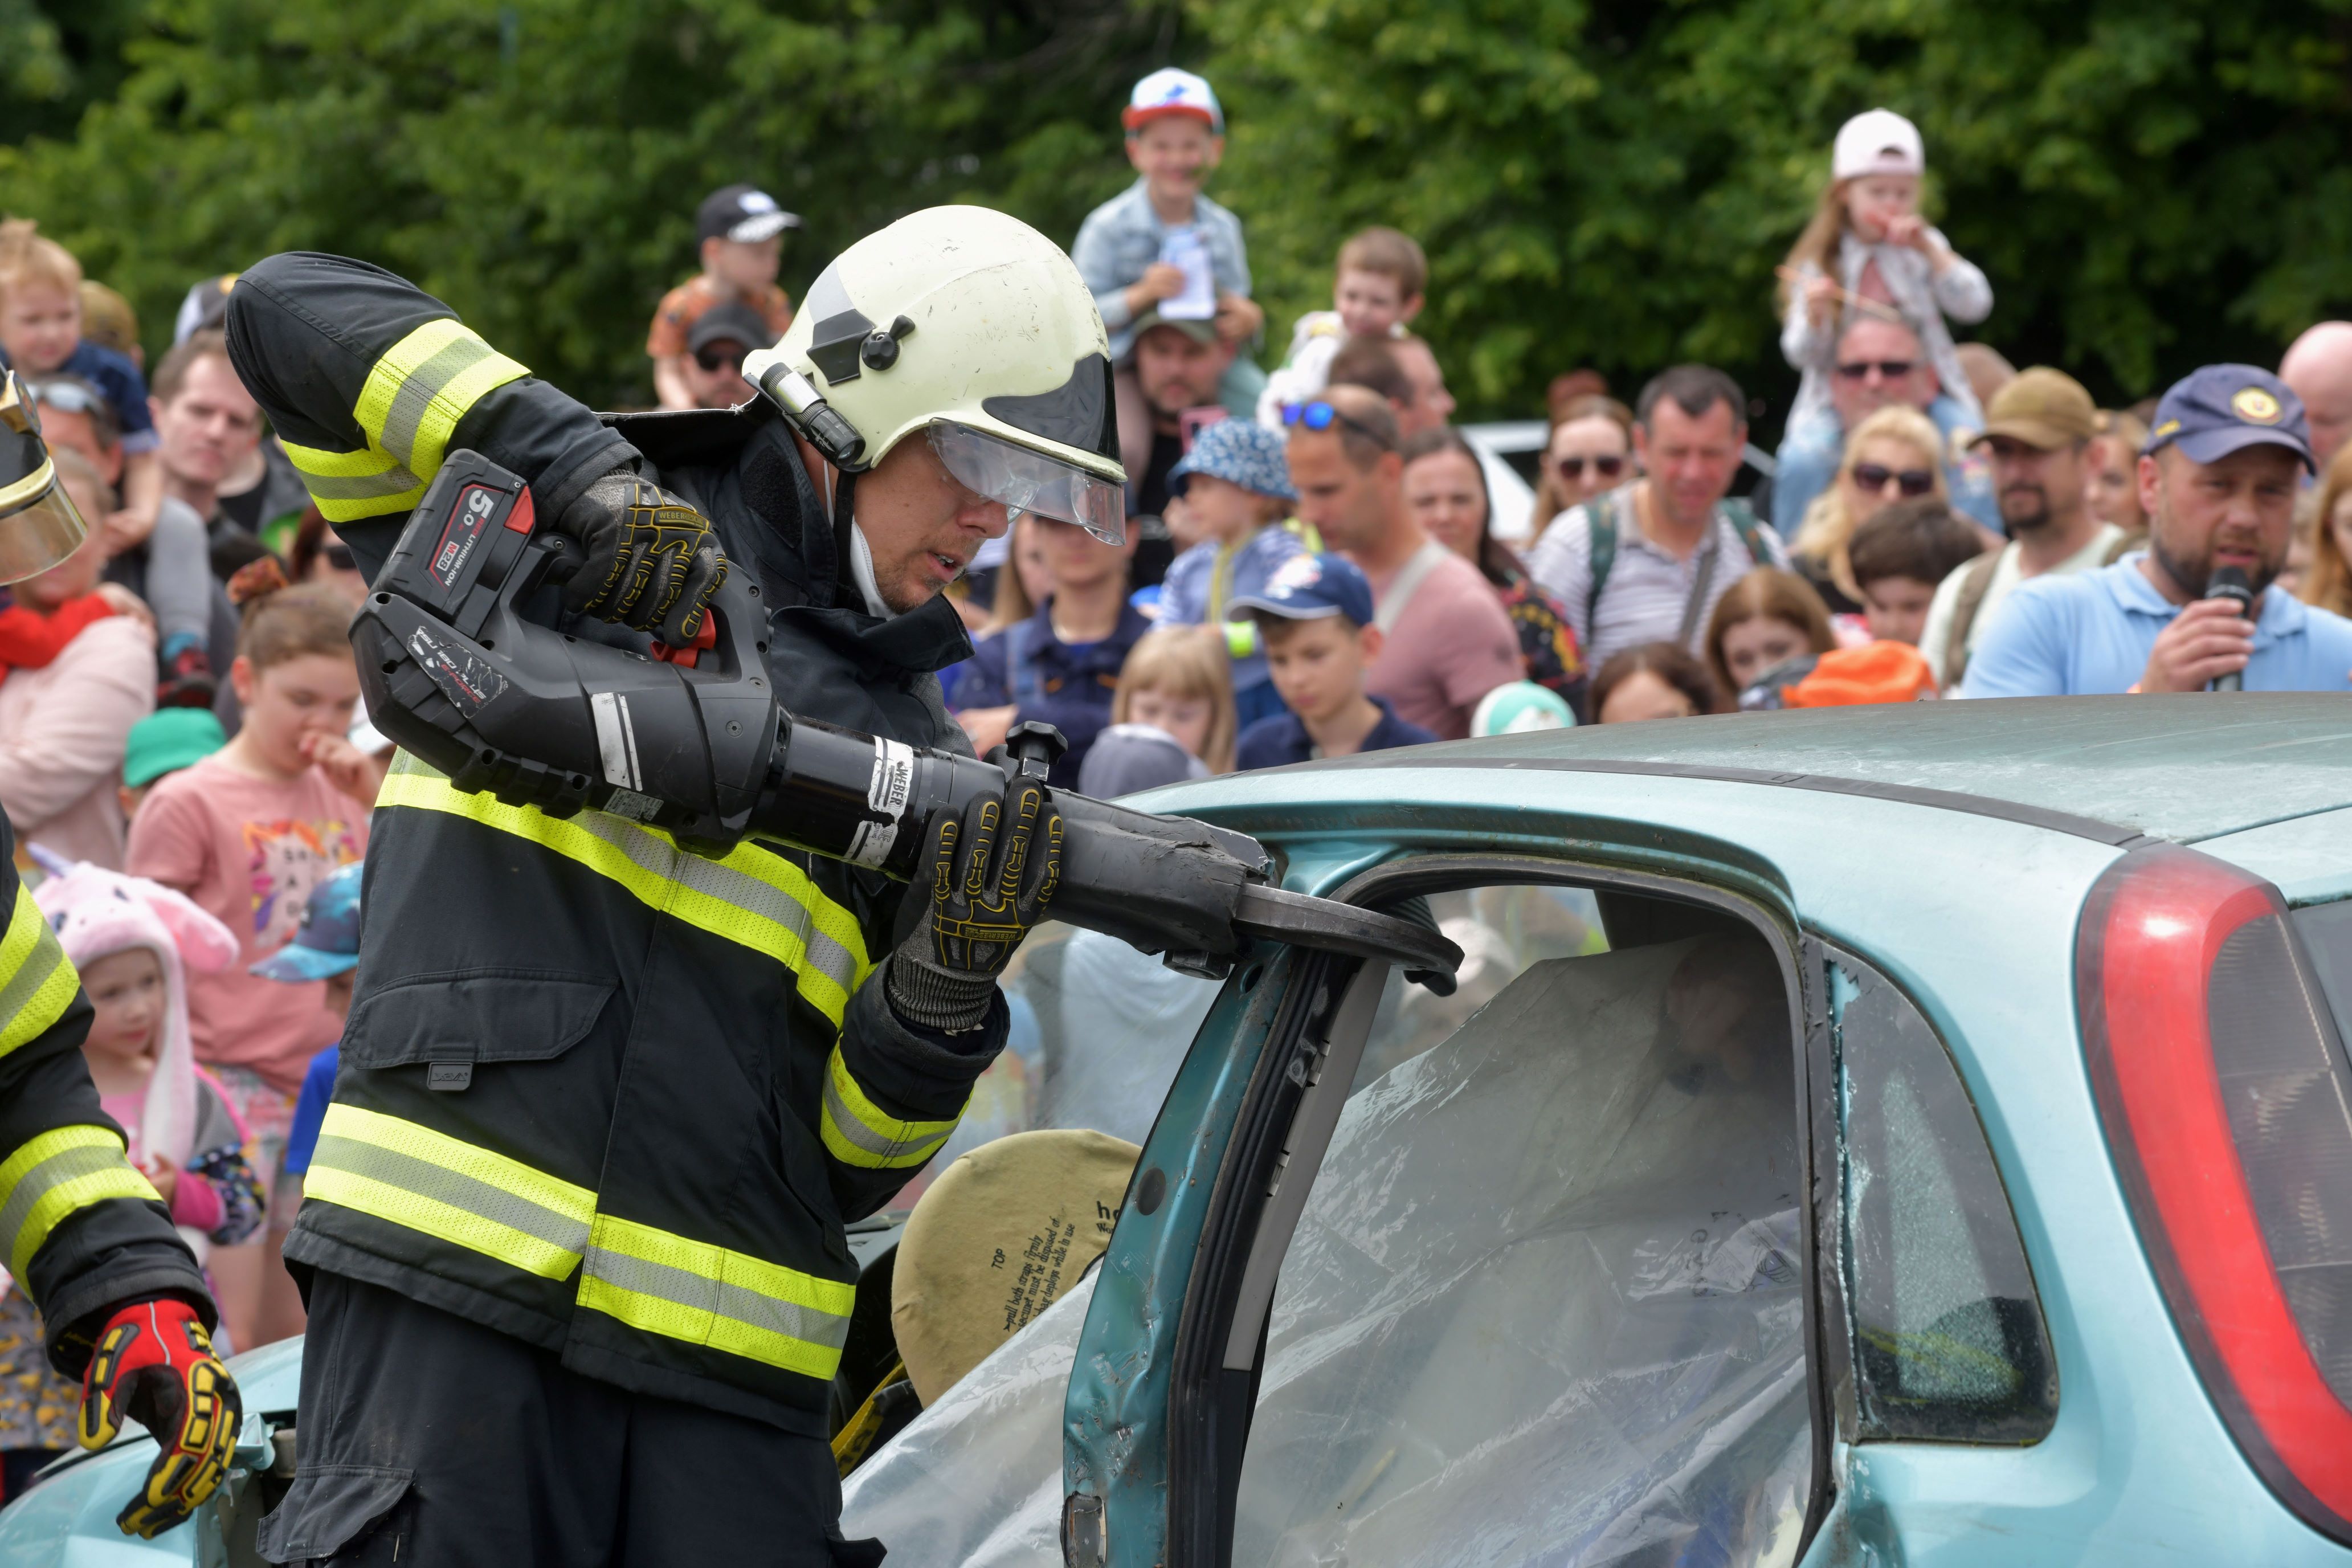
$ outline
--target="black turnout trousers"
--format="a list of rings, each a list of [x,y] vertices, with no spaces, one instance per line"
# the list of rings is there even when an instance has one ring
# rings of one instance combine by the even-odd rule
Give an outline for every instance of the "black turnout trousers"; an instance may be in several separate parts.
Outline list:
[[[828,1445],[758,1421],[625,1390],[564,1369],[555,1354],[377,1286],[324,1271],[314,1277],[300,1388],[297,1478],[284,1501],[262,1523],[258,1544],[271,1563],[468,1568],[704,1568],[716,1563],[796,1568],[870,1568],[883,1558],[878,1543],[839,1539],[840,1487]]]

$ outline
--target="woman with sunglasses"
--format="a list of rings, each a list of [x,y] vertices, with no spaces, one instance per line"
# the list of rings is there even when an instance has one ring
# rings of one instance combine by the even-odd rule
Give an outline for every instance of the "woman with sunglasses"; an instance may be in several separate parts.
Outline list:
[[[1833,614],[1860,616],[1863,609],[1860,590],[1853,579],[1846,549],[1856,527],[1880,510],[1899,500],[1930,495],[1948,500],[1941,458],[1942,439],[1934,423],[1909,405],[1891,405],[1866,416],[1848,436],[1835,479],[1809,507],[1790,548],[1794,568],[1814,586]]]
[[[1633,414],[1625,405],[1605,395],[1584,395],[1572,400],[1558,409],[1540,463],[1528,538],[1537,538],[1555,515],[1592,500],[1630,480],[1636,473],[1632,449]]]
[[[1472,563],[1493,588],[1517,635],[1527,679],[1559,694],[1581,721],[1587,721],[1588,672],[1573,632],[1560,606],[1529,577],[1517,555],[1490,533],[1491,502],[1476,452],[1457,431],[1449,427],[1417,435],[1404,443],[1402,483],[1406,508],[1431,539]]]

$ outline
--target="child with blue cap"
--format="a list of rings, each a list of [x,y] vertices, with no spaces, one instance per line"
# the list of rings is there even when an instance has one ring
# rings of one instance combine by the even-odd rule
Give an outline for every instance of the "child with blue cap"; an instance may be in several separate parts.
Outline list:
[[[264,978],[289,983],[325,982],[327,1008],[339,1018],[347,1018],[352,1003],[359,947],[362,862],[352,862],[336,870],[314,885],[292,942],[250,966],[250,972]],[[340,1041],[319,1051],[310,1062],[297,1101],[281,1164],[282,1173],[297,1177],[308,1172],[332,1090],[340,1058]],[[291,1224],[292,1215],[273,1218],[274,1223]]]
[[[1381,653],[1384,634],[1376,624],[1372,591],[1360,568],[1339,554],[1297,555],[1277,569],[1261,591],[1235,597],[1234,608],[1251,614],[1265,640],[1271,676],[1286,709],[1244,730],[1235,747],[1238,771],[1434,742],[1433,732],[1398,717],[1389,701],[1368,691],[1369,670]]]
[[[1251,619],[1228,620],[1228,614],[1242,597],[1260,594],[1282,564],[1314,549],[1285,520],[1297,495],[1289,479],[1284,436],[1249,420],[1227,419],[1201,430],[1191,450],[1170,470],[1169,490],[1183,499],[1206,537],[1173,561],[1160,588],[1160,618],[1162,625],[1204,624],[1222,628],[1230,658],[1236,720],[1242,729],[1284,710],[1269,676],[1261,639]]]

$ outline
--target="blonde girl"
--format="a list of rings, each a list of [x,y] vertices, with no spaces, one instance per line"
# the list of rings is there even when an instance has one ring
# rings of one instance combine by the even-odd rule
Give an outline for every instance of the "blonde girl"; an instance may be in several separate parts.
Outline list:
[[[1109,797],[1163,784],[1233,771],[1236,725],[1228,658],[1217,629],[1194,625],[1157,628],[1137,642],[1123,666],[1114,697],[1111,725],[1098,737],[1081,771],[1080,793]],[[1166,742],[1171,738],[1184,755],[1179,759]]]
[[[1849,121],[1836,135],[1832,173],[1813,216],[1780,268],[1784,357],[1802,376],[1778,460],[1775,494],[1787,498],[1786,509],[1776,503],[1774,522],[1785,532],[1825,480],[1843,432],[1831,395],[1840,336],[1853,321],[1865,313],[1900,321],[1916,334],[1942,389],[1927,411],[1941,432],[1980,429],[1984,419],[1946,322],[1979,323],[1991,311],[1992,292],[1982,270],[1960,256],[1918,212],[1925,148],[1916,125],[1890,110],[1875,108]]]

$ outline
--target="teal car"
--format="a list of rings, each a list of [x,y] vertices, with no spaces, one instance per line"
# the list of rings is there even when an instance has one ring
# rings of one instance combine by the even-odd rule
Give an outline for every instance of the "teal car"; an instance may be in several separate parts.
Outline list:
[[[1138,1167],[1101,1264],[849,1478],[845,1530],[881,1535],[897,1561],[975,1564],[1765,1564],[2352,1563],[2352,704],[2338,697],[2238,696],[1922,704],[1624,725],[1395,752],[1183,785],[1144,803],[1251,833],[1276,855],[1286,885],[1434,923],[1465,954],[1454,974],[1268,945],[1221,977],[1177,975],[1082,935],[1039,944],[1012,982],[1043,1124],[1091,1125],[1146,1100]],[[125,1494],[144,1461],[131,1444],[58,1474],[0,1518],[0,1568],[143,1558],[60,1557],[57,1521],[97,1513],[59,1492],[113,1461]]]
[[[1254,834],[1283,858],[1289,886],[1376,906],[1421,896],[1474,960],[1484,945],[1513,973],[1453,1036],[1364,1073],[1402,992],[1372,963],[1282,951],[1255,958],[1225,985],[1167,1096],[1078,1331],[1063,1411],[1062,1554],[1070,1564],[1555,1563],[2352,1563],[2352,704],[2336,696],[1929,703],[1634,724],[1391,752],[1182,787],[1150,803]],[[1534,889],[1589,889],[1610,952],[1543,950],[1512,932]],[[1664,1057],[1649,1083],[1623,1061]]]

